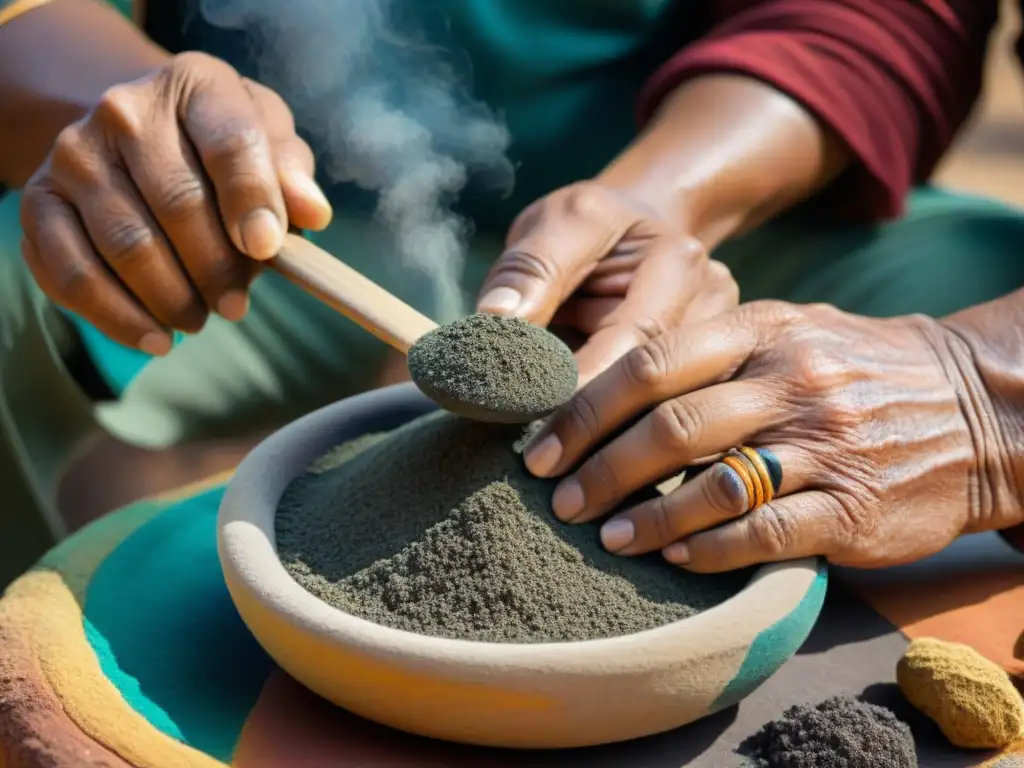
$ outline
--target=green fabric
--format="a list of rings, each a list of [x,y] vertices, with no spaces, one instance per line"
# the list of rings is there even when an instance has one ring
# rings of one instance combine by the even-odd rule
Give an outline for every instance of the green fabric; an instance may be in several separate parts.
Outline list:
[[[806,594],[792,611],[756,637],[750,647],[739,671],[712,706],[710,711],[718,711],[739,703],[777,671],[804,644],[821,612],[827,590],[828,576],[826,561],[819,557],[817,574]]]
[[[218,487],[173,504],[137,529],[102,562],[87,587],[84,613],[87,637],[107,678],[115,685],[126,701],[155,727],[170,736],[228,763],[245,721],[274,665],[246,628],[230,600],[217,557],[216,517],[224,487]],[[197,697],[195,687],[201,681],[204,695]]]

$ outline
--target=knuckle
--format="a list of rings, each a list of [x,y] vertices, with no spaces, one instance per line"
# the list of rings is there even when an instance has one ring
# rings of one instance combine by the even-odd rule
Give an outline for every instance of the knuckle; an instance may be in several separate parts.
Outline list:
[[[583,485],[590,490],[587,494],[589,501],[593,501],[592,496],[596,496],[602,499],[618,498],[624,488],[612,464],[603,451],[598,451],[589,458],[580,469],[578,474],[583,481]]]
[[[163,298],[164,308],[162,313],[165,317],[167,324],[176,329],[190,333],[198,332],[204,326],[208,313],[206,306],[189,292],[183,292],[179,295]]]
[[[836,355],[830,351],[811,344],[794,344],[790,349],[789,358],[794,379],[806,394],[819,398],[843,387],[848,381],[848,365]]]
[[[685,236],[676,241],[678,244],[676,248],[680,256],[687,261],[692,263],[701,261],[707,259],[708,253],[703,243],[693,237]]]
[[[877,523],[869,513],[865,507],[854,500],[846,497],[840,497],[835,499],[835,507],[833,515],[835,522],[836,538],[846,546],[853,545],[874,533],[877,527]]]
[[[117,271],[130,270],[151,256],[157,240],[152,230],[142,222],[137,220],[121,220],[108,226],[102,236],[102,251],[106,262]]]
[[[597,410],[592,402],[586,394],[582,392],[570,399],[568,408],[569,430],[582,440],[580,441],[588,444],[600,438],[600,420]]]
[[[755,320],[767,321],[773,324],[785,326],[798,323],[804,316],[802,308],[797,305],[784,301],[772,299],[763,299],[743,304],[744,311]]]
[[[546,283],[556,284],[560,278],[560,270],[557,264],[546,257],[526,250],[513,249],[503,254],[498,272],[513,273],[536,279]]]
[[[585,220],[603,219],[609,215],[609,194],[601,188],[592,184],[580,184],[567,189],[564,202],[566,212],[573,217]]]
[[[205,211],[209,202],[204,183],[193,173],[187,171],[171,172],[162,182],[162,187],[156,197],[156,212],[157,217],[170,223],[179,223],[189,220]]]
[[[687,449],[698,440],[701,429],[702,419],[696,408],[689,399],[675,398],[664,402],[655,408],[651,415],[651,432],[653,441],[658,448],[667,452],[678,453]]]
[[[219,254],[212,256],[190,270],[197,288],[204,296],[217,296],[228,289],[244,287],[249,279],[248,261],[226,250]]]
[[[624,376],[629,384],[643,390],[659,390],[668,380],[672,371],[672,358],[666,335],[659,335],[632,349],[621,358],[621,364]]]
[[[169,76],[177,78],[189,78],[204,74],[218,75],[227,72],[233,72],[232,68],[224,61],[201,51],[186,51],[175,56],[165,71]]]
[[[749,530],[755,546],[762,552],[775,557],[783,555],[792,547],[796,534],[793,521],[770,504],[766,504],[759,509],[757,515],[751,517]]]
[[[651,540],[661,545],[669,543],[675,539],[675,527],[673,523],[673,514],[671,508],[671,502],[668,496],[659,496],[651,502],[651,514],[648,516]]]
[[[50,194],[39,179],[34,177],[26,186],[22,194],[19,210],[19,219],[22,230],[29,234],[35,234],[45,227],[45,221],[48,215],[48,206],[51,200]]]
[[[68,261],[52,272],[53,299],[65,307],[74,310],[79,308],[95,306],[98,297],[99,287],[92,272],[76,261]]]
[[[657,317],[649,315],[642,315],[632,320],[632,324],[639,339],[644,342],[649,341],[662,335],[668,331],[663,321]]]
[[[262,129],[248,121],[240,120],[230,120],[212,128],[209,133],[209,145],[204,150],[203,164],[233,168],[241,165],[241,161],[248,156],[262,155],[265,139]]]
[[[80,123],[74,123],[61,130],[53,144],[50,156],[50,164],[53,172],[56,176],[88,183],[99,183],[100,175],[98,164],[84,134],[84,126]]]
[[[139,109],[137,90],[135,86],[128,84],[112,86],[104,92],[97,103],[95,109],[96,116],[107,126],[126,138],[137,140],[141,138],[146,131],[146,120],[144,111]]]

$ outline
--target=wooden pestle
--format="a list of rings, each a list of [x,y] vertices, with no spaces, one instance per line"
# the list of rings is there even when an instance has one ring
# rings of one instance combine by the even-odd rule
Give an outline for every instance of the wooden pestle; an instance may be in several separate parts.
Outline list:
[[[407,354],[410,348],[421,336],[437,327],[436,323],[327,252],[297,234],[288,233],[279,254],[268,263],[274,270],[403,354]]]

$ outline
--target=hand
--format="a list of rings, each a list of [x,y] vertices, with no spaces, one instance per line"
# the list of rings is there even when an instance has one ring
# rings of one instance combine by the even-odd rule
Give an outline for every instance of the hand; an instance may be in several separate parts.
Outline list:
[[[705,319],[732,308],[738,302],[738,288],[724,264],[710,260],[702,244],[621,191],[590,181],[560,189],[528,207],[514,222],[508,235],[506,250],[492,269],[481,293],[478,310],[519,316],[541,325],[557,324],[582,333],[587,339],[577,353],[581,382],[588,381],[632,348],[661,334],[668,328]]]
[[[877,567],[912,561],[939,551],[962,533],[1003,528],[1020,522],[1020,505],[1011,481],[1001,480],[1001,441],[994,437],[992,408],[964,340],[938,321],[916,315],[884,320],[854,316],[824,305],[798,306],[775,302],[753,302],[702,324],[674,330],[635,349],[581,391],[536,436],[526,451],[526,465],[537,476],[557,476],[575,468],[556,488],[553,508],[562,520],[580,523],[603,517],[630,494],[743,444],[772,450],[784,470],[776,499],[751,511],[747,491],[734,472],[718,462],[669,493],[619,512],[601,527],[606,549],[628,556],[659,550],[669,561],[697,572],[727,571],[755,564],[819,555],[844,566]]]
[[[187,53],[173,58],[166,66],[141,79],[111,88],[84,118],[61,131],[50,154],[26,186],[22,202],[23,256],[42,289],[58,304],[84,317],[115,341],[154,354],[165,354],[171,347],[170,329],[196,333],[212,310],[234,321],[247,312],[247,289],[260,261],[276,255],[290,222],[300,228],[323,229],[331,218],[330,206],[313,180],[313,154],[296,134],[292,115],[281,98],[265,87],[245,79],[225,63],[200,53]]]

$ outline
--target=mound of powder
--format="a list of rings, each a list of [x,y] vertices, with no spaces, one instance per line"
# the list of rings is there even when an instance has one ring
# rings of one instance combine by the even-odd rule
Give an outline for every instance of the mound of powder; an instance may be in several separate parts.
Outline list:
[[[748,573],[713,576],[694,575],[670,566],[657,554],[635,558],[618,557],[603,550],[596,525],[571,526],[558,522],[550,508],[554,482],[531,477],[512,448],[522,428],[467,421],[439,411],[419,419],[385,436],[363,440],[359,451],[346,444],[327,455],[288,487],[275,518],[278,549],[286,569],[309,592],[339,609],[383,625],[428,635],[496,642],[537,642],[582,640],[630,634],[684,618],[728,599],[746,584]]]
[[[1024,756],[1018,756],[1012,755],[997,759],[994,763],[987,764],[987,768],[1024,768]]]
[[[890,710],[848,697],[834,697],[814,705],[800,705],[789,708],[782,718],[766,725],[742,745],[740,752],[748,757],[752,765],[762,768],[897,768],[914,768],[918,765],[913,737],[909,726],[897,718]]]
[[[1020,738],[1024,729],[1024,700],[1002,667],[966,645],[942,641],[935,638],[918,638],[911,642],[897,666],[897,681],[901,691],[908,701],[934,721],[952,744],[965,748],[983,749],[1004,747]]]
[[[503,423],[526,423],[557,408],[568,400],[575,390],[579,378],[576,362],[567,346],[547,330],[520,319],[486,314],[476,314],[439,327],[424,335],[408,352],[408,365],[412,379],[423,392],[449,411],[476,420]]]

